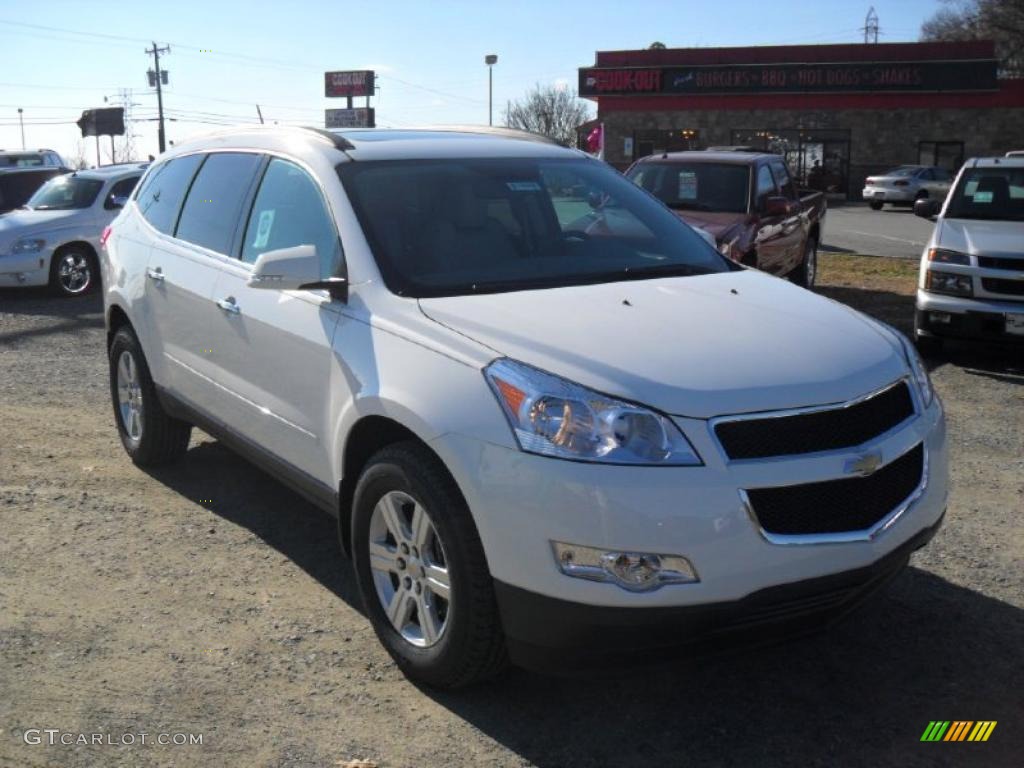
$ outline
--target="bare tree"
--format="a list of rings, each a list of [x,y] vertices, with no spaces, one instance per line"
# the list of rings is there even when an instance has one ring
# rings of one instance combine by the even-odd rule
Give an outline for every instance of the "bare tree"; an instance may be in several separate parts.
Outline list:
[[[578,99],[577,94],[574,90],[552,86],[543,86],[538,83],[523,99],[510,103],[505,113],[505,126],[521,129],[548,136],[564,146],[577,146],[577,127],[588,120],[590,116],[589,104]]]
[[[655,50],[666,49],[666,45],[663,42],[657,41],[650,43],[649,50]]]
[[[80,170],[88,168],[89,164],[86,155],[86,147],[83,139],[77,139],[73,153],[63,156],[69,167],[74,170]]]
[[[1024,0],[943,0],[944,6],[922,25],[921,40],[950,41],[991,39],[995,41],[997,55],[1000,60],[1000,76],[1005,77],[1015,77],[1024,75]]]

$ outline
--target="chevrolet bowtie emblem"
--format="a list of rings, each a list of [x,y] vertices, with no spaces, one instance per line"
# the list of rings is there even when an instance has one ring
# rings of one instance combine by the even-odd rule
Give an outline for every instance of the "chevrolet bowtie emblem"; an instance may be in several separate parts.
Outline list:
[[[871,475],[881,467],[883,459],[881,452],[872,452],[847,461],[845,465],[844,469],[847,474],[854,474],[864,477]]]

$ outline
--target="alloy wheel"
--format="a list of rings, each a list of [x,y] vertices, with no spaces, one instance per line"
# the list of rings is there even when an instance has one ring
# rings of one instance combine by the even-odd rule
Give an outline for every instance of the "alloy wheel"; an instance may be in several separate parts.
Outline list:
[[[81,294],[89,288],[92,278],[87,256],[83,254],[73,252],[62,255],[58,267],[58,276],[62,289],[68,294]]]
[[[374,507],[369,527],[369,562],[376,593],[384,612],[394,629],[411,645],[424,648],[434,645],[442,638],[448,623],[452,599],[448,565],[443,544],[427,512],[423,506],[406,493],[393,491],[385,494]]]
[[[128,437],[133,441],[141,440],[143,425],[142,400],[141,386],[136,362],[130,352],[126,350],[120,354],[117,367],[117,380],[118,406],[123,428]]]

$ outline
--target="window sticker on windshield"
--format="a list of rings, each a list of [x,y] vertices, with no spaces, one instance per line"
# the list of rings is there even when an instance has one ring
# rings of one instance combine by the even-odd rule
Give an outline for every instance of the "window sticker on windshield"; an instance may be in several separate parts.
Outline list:
[[[683,200],[697,200],[697,179],[696,172],[690,171],[684,171],[679,173],[678,182],[678,199]]]
[[[982,203],[982,204],[991,203],[993,199],[993,192],[989,190],[982,190],[980,191],[975,191],[973,197],[973,201],[975,204]]]
[[[530,181],[512,181],[507,182],[507,186],[510,190],[518,192],[537,192],[541,191],[541,186],[538,182]]]
[[[265,248],[268,243],[275,215],[275,209],[261,211],[258,220],[256,236],[252,246],[254,248]]]

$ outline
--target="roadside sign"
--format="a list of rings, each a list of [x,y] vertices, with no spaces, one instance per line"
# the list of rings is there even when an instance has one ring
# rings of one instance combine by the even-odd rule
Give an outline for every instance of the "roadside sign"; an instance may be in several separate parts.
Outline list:
[[[371,108],[350,108],[346,109],[325,109],[325,128],[348,128],[375,127],[375,110]]]
[[[370,70],[357,70],[355,71],[341,71],[325,72],[325,97],[331,97],[372,96],[374,85],[374,72]]]

